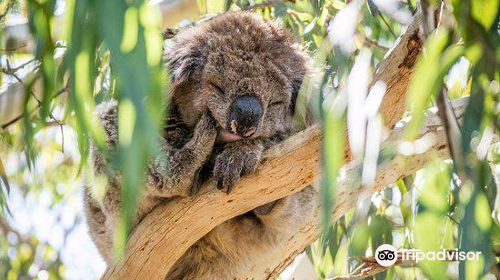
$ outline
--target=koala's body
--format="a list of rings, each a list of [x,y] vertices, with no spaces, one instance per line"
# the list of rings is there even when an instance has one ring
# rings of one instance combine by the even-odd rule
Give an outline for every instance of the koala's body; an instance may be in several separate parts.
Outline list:
[[[161,154],[151,160],[146,175],[146,185],[140,198],[136,222],[140,220],[156,206],[174,197],[187,196],[196,191],[201,183],[211,176],[216,178],[219,188],[229,193],[241,176],[255,170],[260,161],[263,150],[279,142],[289,135],[292,124],[296,98],[307,69],[308,59],[290,35],[275,22],[266,22],[256,15],[249,13],[229,13],[188,29],[177,35],[171,47],[167,51],[167,61],[172,75],[168,120],[165,125]],[[309,187],[293,195],[259,207],[250,212],[220,224],[190,248],[166,276],[166,280],[216,280],[233,279],[241,276],[253,265],[257,264],[261,258],[277,252],[312,213],[316,203],[314,190]],[[108,188],[102,201],[95,200],[86,189],[84,196],[86,213],[91,235],[105,261],[112,262],[112,238],[120,202],[120,175],[108,179]],[[112,101],[98,106],[97,113],[107,133],[110,149],[117,143],[117,114],[116,103]],[[93,148],[91,158],[96,173],[105,173],[107,160]]]

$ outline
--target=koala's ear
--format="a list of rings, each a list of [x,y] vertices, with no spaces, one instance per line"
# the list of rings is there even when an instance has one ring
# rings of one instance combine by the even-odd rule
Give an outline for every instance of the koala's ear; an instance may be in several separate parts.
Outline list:
[[[190,79],[200,66],[200,58],[197,54],[195,50],[189,48],[189,46],[180,46],[177,48],[171,48],[166,55],[168,59],[167,58],[169,68],[171,73],[172,82],[176,84],[181,84],[186,82]]]
[[[173,84],[181,84],[186,82],[195,74],[200,71],[206,59],[203,54],[203,42],[200,41],[200,37],[196,33],[197,30],[187,30],[176,37],[174,42],[170,48],[167,48],[165,55],[168,66],[171,72],[171,76]]]

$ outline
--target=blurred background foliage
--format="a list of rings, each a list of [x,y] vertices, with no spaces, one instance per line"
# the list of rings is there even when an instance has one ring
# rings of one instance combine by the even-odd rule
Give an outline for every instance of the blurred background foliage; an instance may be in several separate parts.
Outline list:
[[[445,94],[451,100],[467,95],[471,95],[461,130],[454,133],[450,145],[454,149],[452,160],[432,160],[425,168],[392,184],[356,206],[330,227],[328,211],[323,212],[324,227],[323,236],[305,251],[316,275],[309,275],[307,279],[326,279],[333,275],[347,275],[361,265],[363,256],[372,256],[380,244],[391,244],[398,248],[417,248],[436,251],[457,248],[466,251],[481,251],[482,258],[476,262],[423,261],[417,266],[406,267],[398,266],[370,277],[377,279],[493,279],[500,277],[500,200],[494,174],[500,173],[500,146],[494,143],[498,137],[499,122],[499,0],[427,0],[422,2],[395,0],[291,0],[285,1],[197,0],[198,15],[176,23],[177,28],[188,25],[202,16],[240,9],[253,11],[265,18],[282,22],[311,55],[318,72],[303,85],[299,99],[303,108],[310,106],[324,126],[324,176],[321,186],[323,202],[327,211],[335,198],[336,177],[342,165],[345,126],[353,132],[349,142],[354,159],[366,160],[360,178],[364,184],[371,184],[368,170],[375,170],[377,161],[382,165],[384,158],[378,155],[378,142],[387,131],[379,114],[364,112],[377,104],[365,100],[372,72],[406,26],[419,6],[430,12],[441,9],[437,31],[428,30],[425,54],[419,58],[408,93],[407,115],[413,117],[406,135],[410,144],[422,124],[424,112]],[[104,267],[87,237],[79,194],[84,185],[92,184],[95,193],[102,193],[104,184],[92,181],[87,173],[88,144],[91,137],[103,152],[107,152],[102,129],[92,114],[95,104],[113,97],[119,101],[119,148],[111,154],[113,170],[122,170],[125,177],[123,192],[123,214],[115,240],[118,255],[123,249],[146,161],[157,149],[157,134],[163,123],[165,93],[169,78],[162,66],[162,50],[165,44],[161,36],[165,20],[158,6],[165,1],[119,0],[0,0],[1,84],[5,87],[21,82],[24,93],[22,114],[13,121],[0,119],[0,174],[2,178],[0,189],[0,279],[96,279]],[[29,44],[13,47],[8,29],[27,21]]]

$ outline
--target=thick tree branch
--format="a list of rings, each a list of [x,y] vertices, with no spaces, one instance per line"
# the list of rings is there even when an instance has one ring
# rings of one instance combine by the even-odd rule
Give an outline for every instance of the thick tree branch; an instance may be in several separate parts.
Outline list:
[[[227,195],[216,190],[214,183],[210,182],[203,188],[205,191],[193,197],[175,200],[158,207],[141,222],[130,236],[125,257],[121,263],[108,268],[102,279],[163,279],[171,267],[190,246],[220,223],[251,210],[256,207],[294,193],[309,185],[319,176],[320,159],[321,128],[314,126],[293,136],[281,144],[267,151],[265,160],[256,172],[242,179],[231,194]],[[373,83],[380,80],[387,84],[387,91],[381,106],[381,113],[388,127],[393,127],[404,111],[406,91],[414,65],[422,47],[422,39],[419,29],[419,16],[413,22],[390,50],[375,72]],[[347,176],[338,194],[338,203],[333,209],[333,219],[339,218],[360,199],[368,197],[379,189],[414,171],[423,167],[433,152],[406,158],[394,157],[386,167],[381,166],[375,184],[372,188],[350,187],[356,182],[349,182],[354,176],[349,176],[358,166],[353,163],[345,168]],[[280,253],[252,266],[243,279],[275,279],[281,272],[304,248],[318,237],[320,226],[316,217],[306,222]],[[446,143],[441,135],[437,135],[437,140],[430,151],[439,151],[440,155],[445,155]],[[396,129],[392,137],[399,137],[402,129]]]

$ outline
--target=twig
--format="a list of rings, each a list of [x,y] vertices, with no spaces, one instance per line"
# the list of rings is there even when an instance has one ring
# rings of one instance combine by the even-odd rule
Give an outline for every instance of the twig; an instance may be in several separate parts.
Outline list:
[[[162,33],[163,39],[165,40],[174,38],[177,35],[184,30],[189,28],[211,20],[215,18],[221,14],[209,14],[202,17],[202,18],[198,20],[181,27],[173,28],[166,28]]]
[[[164,40],[170,39],[174,38],[177,34],[179,34],[182,29],[183,28],[167,28],[162,32],[162,36]],[[191,26],[190,24],[189,26]]]
[[[8,75],[12,75],[21,69],[32,63],[38,61],[35,59],[31,59],[27,61],[16,67],[12,67],[10,66],[10,62],[7,58],[6,63],[7,68],[1,68],[1,72]]]
[[[365,35],[362,35],[361,33],[361,35],[363,38],[365,44],[370,47],[375,47],[385,52],[387,52],[389,49],[390,48],[382,46],[375,41],[370,39]]]
[[[0,48],[1,51],[6,52],[13,52],[21,49],[27,47],[27,44],[23,44],[15,47],[7,48]]]
[[[0,20],[1,22],[6,15],[7,15],[14,4],[15,2],[13,1],[9,3],[8,3],[5,10],[0,16]]]
[[[380,13],[378,13],[379,17],[380,17],[395,39],[397,39],[398,36],[395,33],[390,25],[386,20],[382,14]]]
[[[2,69],[2,73],[3,72],[8,75],[12,76],[28,90],[29,90],[29,92],[38,103],[39,107],[43,104],[42,103],[33,92],[26,87],[23,81],[20,77],[15,74],[18,70],[23,68],[27,65],[31,63],[36,61],[36,59],[29,60],[31,61],[26,62],[19,66],[13,69],[10,65],[9,60],[6,61],[7,65],[7,69],[6,70]],[[51,119],[56,122],[61,126],[61,131],[62,129],[62,124],[55,118],[51,112],[47,113]]]

